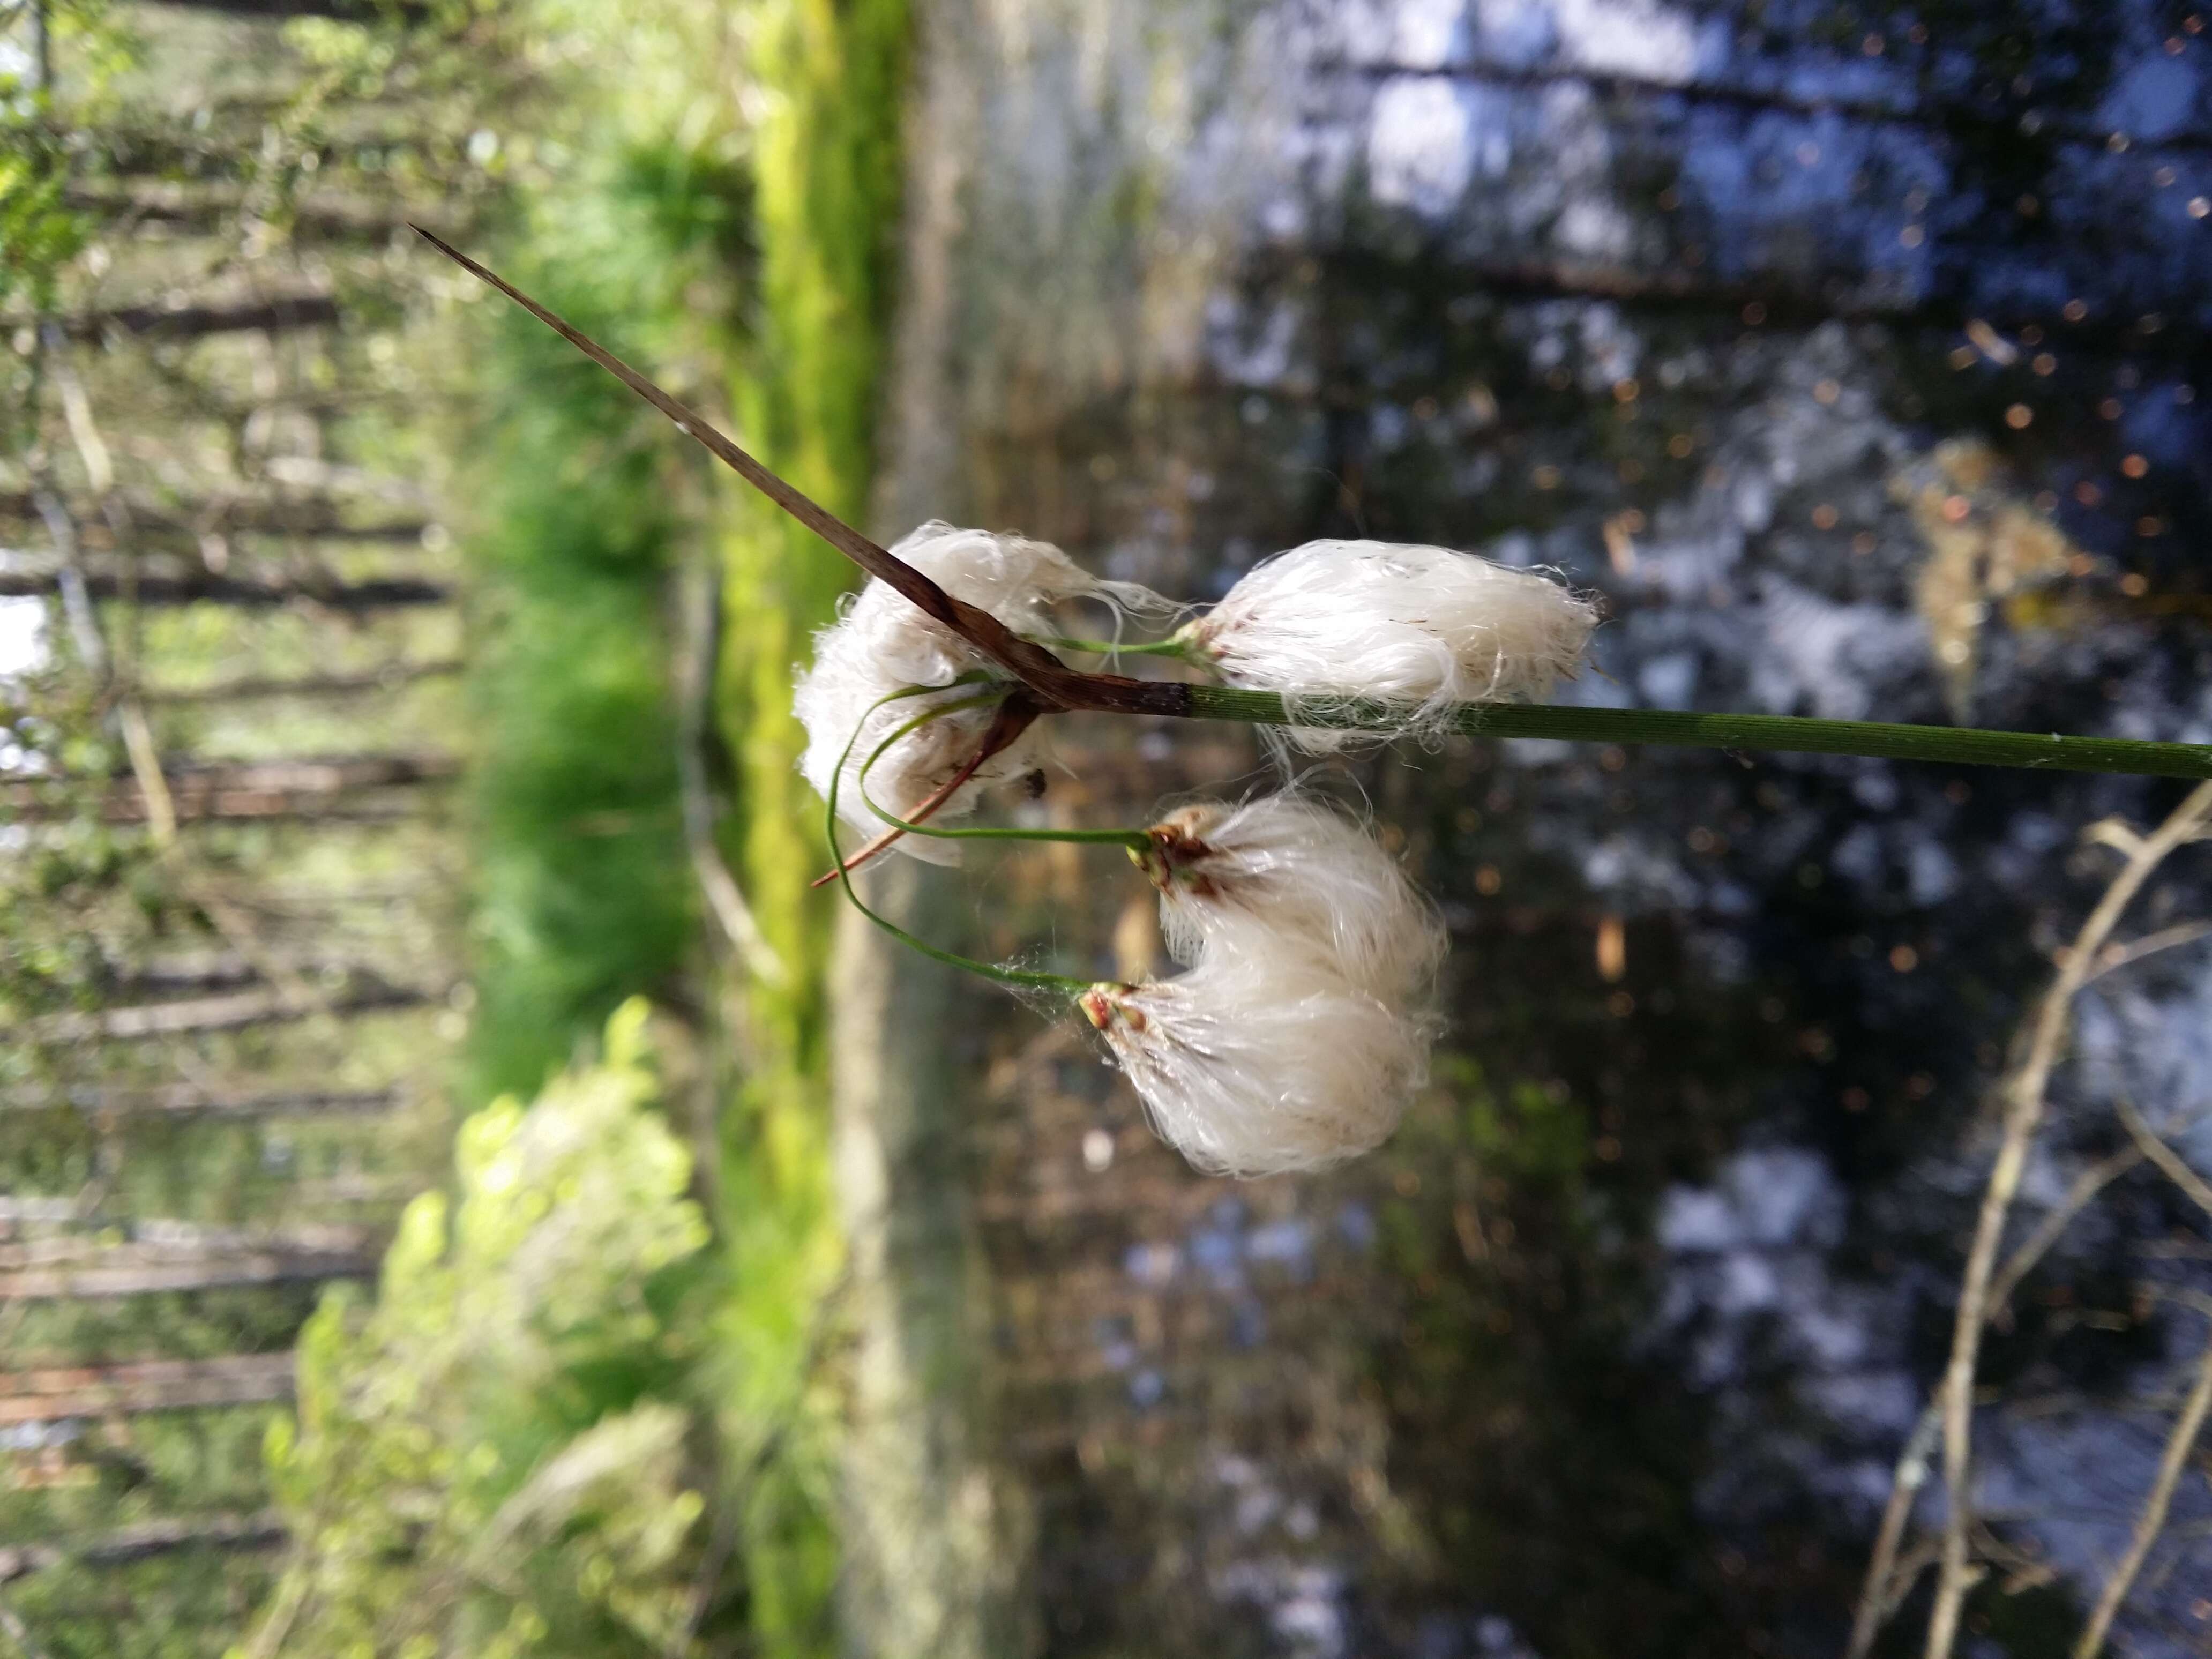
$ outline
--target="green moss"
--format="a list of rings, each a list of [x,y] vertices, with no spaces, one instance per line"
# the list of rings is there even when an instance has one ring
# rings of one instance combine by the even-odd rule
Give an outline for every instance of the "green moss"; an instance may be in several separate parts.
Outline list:
[[[720,715],[738,773],[739,804],[731,850],[765,934],[790,971],[780,982],[750,987],[752,1052],[747,1080],[725,1121],[725,1220],[733,1267],[726,1333],[739,1422],[794,1419],[805,1426],[775,1472],[750,1494],[746,1517],[757,1634],[771,1652],[828,1652],[837,1556],[829,1506],[832,1413],[807,1376],[817,1309],[842,1258],[830,1182],[824,981],[831,908],[806,883],[827,857],[818,837],[819,805],[794,769],[804,738],[790,709],[792,672],[812,630],[830,620],[853,573],[839,556],[756,498],[732,487],[722,542],[726,584]],[[903,0],[866,0],[836,8],[818,0],[790,0],[755,12],[753,73],[774,94],[753,133],[759,293],[731,387],[740,428],[769,465],[848,521],[865,519],[900,189],[897,133],[908,31]]]

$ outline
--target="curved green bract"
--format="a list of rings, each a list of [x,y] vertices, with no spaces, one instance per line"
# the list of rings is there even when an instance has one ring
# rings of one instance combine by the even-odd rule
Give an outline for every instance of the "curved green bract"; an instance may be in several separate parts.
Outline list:
[[[866,715],[846,744],[832,773],[825,804],[825,832],[836,873],[848,901],[871,921],[902,943],[930,958],[1009,987],[1053,991],[1076,997],[1088,988],[1088,982],[1065,976],[990,964],[931,945],[873,910],[858,895],[836,839],[837,806],[842,777],[866,722]],[[935,707],[901,726],[878,746],[870,764],[891,745],[918,728],[951,714],[997,702],[1015,688],[1009,683],[1000,683],[993,690]],[[869,714],[895,701],[942,692],[951,687],[909,687],[885,696],[870,707]]]
[[[877,818],[903,832],[939,839],[1012,841],[1125,846],[1141,852],[1151,845],[1147,833],[1139,830],[1057,830],[1000,826],[974,826],[950,829],[905,820],[884,808],[867,793],[867,778],[873,767],[895,744],[934,714],[904,725],[878,744],[860,770],[856,781],[864,804]],[[974,706],[967,702],[936,712],[949,713],[953,708]]]

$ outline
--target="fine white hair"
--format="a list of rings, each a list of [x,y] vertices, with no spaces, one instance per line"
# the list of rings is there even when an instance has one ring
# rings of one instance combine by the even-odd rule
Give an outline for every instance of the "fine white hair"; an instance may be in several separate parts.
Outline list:
[[[1218,950],[1296,950],[1319,957],[1353,985],[1395,1005],[1425,996],[1449,947],[1445,929],[1434,907],[1367,828],[1312,796],[1288,791],[1261,796],[1236,805],[1217,801],[1195,802],[1170,813],[1149,831],[1152,846],[1140,860],[1160,892],[1161,924],[1169,951],[1179,963],[1195,963]]]
[[[849,741],[853,745],[838,784],[840,817],[870,838],[885,827],[862,800],[859,774],[877,746],[897,727],[934,708],[958,701],[968,687],[876,705],[890,694],[912,686],[948,686],[962,675],[994,665],[953,633],[880,580],[871,580],[833,624],[816,633],[814,662],[796,680],[793,707],[809,738],[799,766],[809,783],[825,798]],[[1164,608],[1165,603],[1137,584],[1108,582],[1081,569],[1058,547],[1012,534],[958,528],[934,520],[919,527],[889,550],[956,596],[988,611],[1019,635],[1051,633],[1051,607],[1065,600],[1095,598],[1122,611]],[[953,777],[977,749],[994,714],[991,707],[944,715],[902,738],[868,774],[868,793],[886,810],[902,817]],[[932,822],[952,819],[971,811],[981,791],[1036,771],[1046,756],[1042,727],[1033,725],[1014,744],[989,760],[933,817]],[[935,864],[959,863],[959,843],[913,835],[896,843],[900,851]]]
[[[1510,568],[1478,556],[1440,547],[1367,541],[1310,541],[1260,563],[1186,633],[1199,652],[1231,685],[1281,693],[1292,715],[1320,713],[1355,700],[1382,705],[1401,718],[1399,730],[1429,738],[1439,735],[1455,702],[1540,700],[1581,666],[1597,616],[1594,605],[1547,574]],[[1340,729],[1292,728],[1291,740],[1315,753],[1334,750],[1357,737]]]
[[[1134,1087],[1157,1133],[1203,1172],[1247,1177],[1318,1170],[1370,1151],[1391,1133],[1426,1074],[1434,1024],[1356,988],[1305,952],[1210,951],[1182,975],[1141,985],[1094,984],[1079,1000],[1083,1012],[1101,1033]]]

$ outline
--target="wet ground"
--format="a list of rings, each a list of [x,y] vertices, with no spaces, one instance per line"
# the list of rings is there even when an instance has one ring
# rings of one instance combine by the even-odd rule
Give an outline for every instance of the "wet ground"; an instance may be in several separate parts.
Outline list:
[[[1605,599],[1594,703],[1869,717],[2212,741],[2207,328],[2212,328],[2212,33],[2182,4],[1700,5],[1577,0],[1084,6],[951,0],[922,8],[906,275],[881,527],[942,516],[1047,536],[1109,573],[1205,599],[1265,554],[1322,535],[1436,541],[1561,570]],[[1839,1652],[1892,1467],[1942,1364],[1964,1243],[1994,1143],[1990,1096],[2052,963],[2118,865],[2080,831],[2106,814],[2151,821],[2179,799],[2175,786],[1815,759],[1459,741],[1341,768],[1447,908],[1453,1027],[1431,1097],[1387,1152],[1328,1179],[1235,1185],[1186,1175],[1077,1030],[889,969],[914,991],[882,1062],[923,1095],[884,1189],[921,1244],[888,1257],[938,1396],[981,1549],[979,1643],[1063,1653],[1684,1655]],[[2160,1177],[2138,1170],[2074,1224],[1990,1344],[1978,1436],[1986,1556],[1961,1652],[2060,1653],[2130,1525],[2206,1332],[2207,1218]],[[2121,1138],[2112,1103],[2125,1098],[2212,1175],[2212,943],[2176,945],[2093,984],[2022,1197],[2023,1230]],[[1067,851],[983,862],[904,902],[994,951],[1048,943],[1068,971],[1126,971],[1154,957],[1134,878]],[[1074,823],[1130,823],[1175,789],[1257,775],[1243,737],[1084,731],[1043,809]],[[2118,1631],[2135,1655],[2212,1650],[2212,1483],[2195,1473]],[[2212,915],[2206,853],[2183,851],[2138,901],[2123,939]],[[1924,1584],[1891,1638],[1917,1651]]]

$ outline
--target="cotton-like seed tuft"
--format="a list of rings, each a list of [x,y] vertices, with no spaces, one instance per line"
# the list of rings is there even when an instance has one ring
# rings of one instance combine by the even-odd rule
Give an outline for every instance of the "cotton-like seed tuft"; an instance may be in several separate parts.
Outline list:
[[[1389,1135],[1425,1077],[1434,1025],[1358,988],[1305,953],[1218,951],[1176,978],[1139,985],[1094,984],[1079,1001],[1133,1085],[1157,1132],[1202,1171],[1246,1177],[1317,1170],[1370,1151]]]
[[[1216,950],[1301,950],[1329,963],[1350,983],[1395,1006],[1424,997],[1448,948],[1445,931],[1435,909],[1371,833],[1335,809],[1310,796],[1285,791],[1236,805],[1198,802],[1173,811],[1149,831],[1152,844],[1139,860],[1160,891],[1162,927],[1170,952],[1179,963],[1194,963]]]
[[[1358,699],[1400,712],[1406,732],[1435,736],[1454,702],[1540,700],[1580,668],[1597,617],[1595,607],[1558,580],[1442,547],[1362,541],[1316,541],[1265,560],[1236,584],[1216,608],[1184,630],[1189,641],[1227,684],[1282,693],[1294,717]],[[1326,752],[1354,739],[1354,733],[1309,727],[1291,729],[1290,739],[1310,751]]]
[[[839,784],[839,814],[853,829],[871,838],[884,827],[861,799],[858,774],[878,744],[899,726],[934,706],[958,700],[965,687],[938,696],[904,698],[869,712],[884,696],[908,686],[945,686],[963,674],[994,666],[964,641],[882,581],[871,580],[836,622],[816,634],[814,663],[797,678],[793,706],[809,738],[799,766],[809,783],[825,797],[848,742],[860,730]],[[1092,577],[1049,543],[932,522],[920,526],[890,550],[956,597],[977,605],[1020,635],[1050,634],[1052,605],[1073,599],[1097,599],[1121,611],[1165,610],[1166,603],[1139,586]],[[955,775],[980,744],[995,713],[988,706],[945,716],[915,731],[890,750],[869,775],[868,792],[884,808],[902,817]],[[1010,748],[992,758],[935,813],[932,822],[952,819],[971,811],[981,791],[1036,771],[1046,757],[1042,727],[1035,725]],[[940,865],[959,862],[959,843],[910,836],[896,844],[901,852]]]

